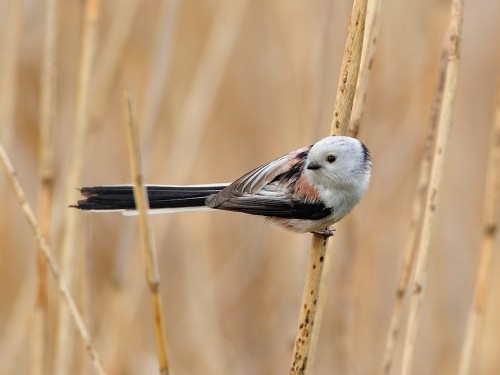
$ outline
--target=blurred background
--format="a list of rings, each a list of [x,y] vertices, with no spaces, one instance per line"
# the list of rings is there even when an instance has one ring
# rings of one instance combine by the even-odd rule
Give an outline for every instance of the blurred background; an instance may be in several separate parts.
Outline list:
[[[90,76],[89,131],[85,146],[84,183],[88,186],[131,182],[125,134],[124,90],[130,83],[135,87],[147,182],[155,184],[229,182],[253,167],[296,148],[307,145],[328,134],[352,1],[317,1],[181,0],[147,1],[129,0],[101,3],[95,57]],[[449,13],[449,1],[423,0],[404,1],[386,0],[360,136],[371,151],[374,167],[371,187],[361,204],[338,226],[332,276],[315,365],[315,374],[373,374],[379,369],[410,220],[411,208],[438,75],[439,58]],[[283,374],[288,372],[296,330],[311,236],[285,233],[266,226],[262,219],[225,212],[152,216],[159,262],[171,367],[176,374]],[[500,64],[500,3],[496,0],[465,1],[464,32],[460,81],[436,227],[429,262],[430,269],[415,362],[415,374],[455,374],[477,267],[489,135],[495,108],[496,79]],[[154,331],[136,219],[117,214],[82,214],[80,268],[77,297],[105,367],[112,375],[157,373]],[[40,193],[39,144],[41,69],[46,2],[27,0],[0,1],[0,137],[12,159],[31,205],[38,210]],[[0,374],[30,373],[29,348],[36,287],[36,243],[2,171],[0,225]],[[50,241],[55,255],[60,256],[68,205],[68,184],[75,120],[83,8],[81,1],[57,2],[56,85],[54,124],[55,183]],[[473,374],[500,374],[499,340],[500,295],[490,287]],[[56,285],[48,276],[47,374],[53,370],[59,297]],[[88,368],[85,355],[77,338],[75,369]],[[494,254],[491,286],[500,283],[500,258]],[[393,374],[399,373],[402,344],[400,339]]]

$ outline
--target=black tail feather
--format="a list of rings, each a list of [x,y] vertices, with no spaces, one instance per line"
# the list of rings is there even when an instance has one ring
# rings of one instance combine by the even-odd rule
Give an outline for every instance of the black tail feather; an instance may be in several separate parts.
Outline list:
[[[205,206],[205,201],[208,196],[218,193],[228,185],[226,184],[218,185],[203,185],[181,186],[160,186],[150,185],[146,187],[148,194],[150,209],[201,207]],[[85,199],[80,200],[73,207],[84,210],[133,210],[136,208],[134,198],[133,187],[125,185],[119,185],[115,186],[108,186],[86,187],[81,188],[81,192]]]

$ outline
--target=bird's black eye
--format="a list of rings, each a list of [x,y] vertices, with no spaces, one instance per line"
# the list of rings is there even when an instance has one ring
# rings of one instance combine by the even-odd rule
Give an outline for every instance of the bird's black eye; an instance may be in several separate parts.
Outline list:
[[[326,159],[327,162],[332,163],[336,161],[336,157],[333,155],[328,155]]]

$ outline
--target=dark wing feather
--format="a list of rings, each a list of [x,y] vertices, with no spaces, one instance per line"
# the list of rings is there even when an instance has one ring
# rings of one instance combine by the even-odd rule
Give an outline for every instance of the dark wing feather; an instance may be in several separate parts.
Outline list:
[[[283,218],[305,219],[314,220],[322,219],[332,213],[331,209],[320,203],[312,203],[295,200],[269,197],[256,195],[252,197],[236,197],[225,202],[220,206],[215,208],[224,210],[240,212],[253,215],[278,217]]]

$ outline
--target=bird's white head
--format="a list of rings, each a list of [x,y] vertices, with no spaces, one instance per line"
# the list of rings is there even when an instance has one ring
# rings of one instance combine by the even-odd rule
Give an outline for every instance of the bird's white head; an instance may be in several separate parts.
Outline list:
[[[353,193],[359,200],[366,191],[368,187],[370,179],[372,164],[369,151],[363,143],[354,138],[343,136],[331,136],[322,139],[313,145],[308,154],[304,171],[308,180],[315,186],[321,186],[327,189],[340,190]]]

